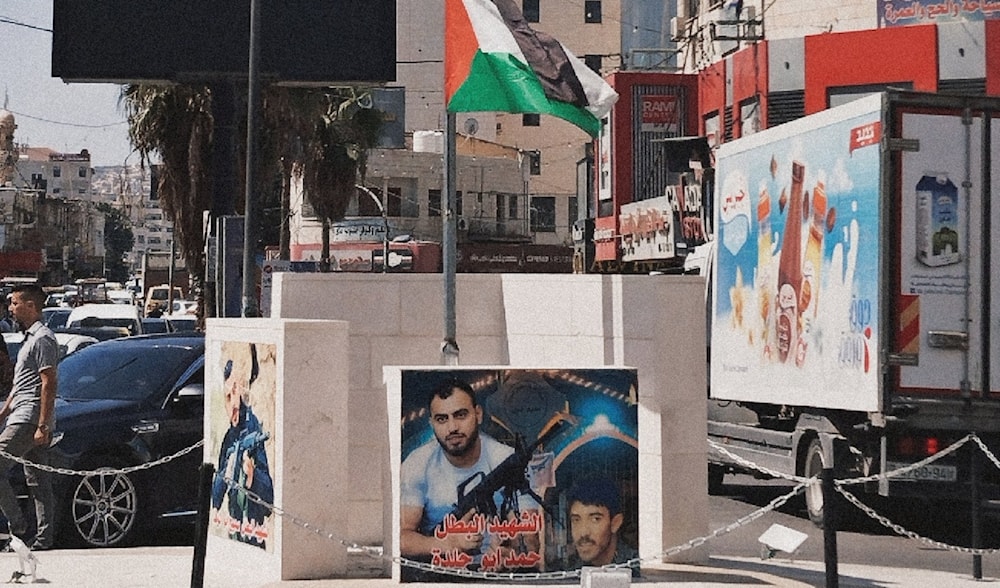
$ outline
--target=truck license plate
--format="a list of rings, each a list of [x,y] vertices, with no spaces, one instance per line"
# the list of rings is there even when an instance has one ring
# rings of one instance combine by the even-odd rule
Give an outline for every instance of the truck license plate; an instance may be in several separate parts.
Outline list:
[[[889,480],[909,481],[955,482],[957,479],[957,467],[946,465],[929,464],[893,477]],[[887,471],[891,472],[897,469],[904,467],[909,464],[894,462],[887,462]]]

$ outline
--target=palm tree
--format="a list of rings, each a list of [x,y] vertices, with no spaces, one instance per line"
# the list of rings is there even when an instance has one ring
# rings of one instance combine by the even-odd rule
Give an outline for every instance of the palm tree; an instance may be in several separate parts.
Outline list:
[[[264,90],[262,100],[262,128],[258,145],[258,176],[262,185],[274,185],[279,177],[282,187],[282,203],[287,202],[288,179],[294,168],[304,170],[303,187],[316,212],[327,223],[342,219],[355,190],[358,175],[364,176],[367,150],[376,144],[382,120],[380,112],[362,106],[370,103],[370,94],[353,88],[318,89],[271,86]],[[174,222],[174,237],[196,280],[196,291],[200,292],[205,268],[203,214],[212,208],[211,156],[213,135],[212,92],[209,87],[183,86],[128,85],[123,87],[121,98],[128,118],[130,140],[145,166],[155,154],[160,156],[163,164],[158,188],[164,213]],[[239,149],[239,160],[245,160],[245,146]],[[199,307],[204,317],[204,300],[199,297]],[[287,220],[288,212],[283,209],[282,218]],[[244,178],[240,177],[240,194]],[[245,127],[245,117],[240,126]]]

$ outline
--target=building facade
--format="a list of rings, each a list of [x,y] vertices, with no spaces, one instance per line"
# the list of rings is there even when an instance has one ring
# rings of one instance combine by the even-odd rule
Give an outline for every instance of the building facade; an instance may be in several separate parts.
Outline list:
[[[48,148],[18,144],[14,134],[17,127],[13,114],[0,109],[3,161],[0,185],[0,252],[8,255],[6,264],[11,267],[0,268],[4,273],[42,279],[64,281],[83,273],[100,272],[104,259],[104,215],[95,209],[91,201],[91,184],[93,173],[90,163],[90,155],[85,149],[78,153],[60,153]],[[13,259],[32,259],[29,267],[12,267]]]
[[[940,12],[941,3],[924,0],[871,2],[848,0],[823,5],[799,0],[707,2],[703,0],[680,0],[673,29],[681,52],[679,58],[684,70],[699,77],[699,110],[703,133],[717,144],[890,87],[926,91],[1000,95],[1000,11],[991,11],[982,3],[948,3],[953,8],[947,13]]]
[[[526,163],[529,225],[532,243],[572,245],[572,224],[586,214],[585,203],[580,203],[581,162],[592,162],[592,142],[587,134],[563,120],[549,116],[487,112],[457,114],[456,126],[461,137],[473,137],[517,149]],[[647,0],[591,0],[575,3],[516,0],[531,28],[553,35],[589,66],[602,75],[625,68],[652,69],[672,68],[675,64],[668,28],[675,13],[673,3]],[[405,125],[407,133],[444,129],[445,112],[443,100],[444,0],[428,2],[401,0],[397,4],[397,86],[405,89]]]
[[[146,252],[169,252],[173,244],[173,224],[164,214],[155,188],[158,165],[133,165],[99,167],[95,168],[92,189],[92,199],[96,202],[108,203],[121,212],[128,221],[134,237],[134,245],[126,262],[133,274],[142,268],[142,260]]]
[[[386,240],[432,242],[440,243],[443,230],[443,158],[441,154],[442,138],[440,133],[418,134],[413,149],[376,149],[369,154],[365,183],[360,185],[343,221],[331,225],[331,243],[337,243],[379,243]],[[456,182],[456,207],[459,242],[527,243],[531,241],[530,220],[528,214],[527,170],[518,150],[479,140],[468,139],[460,141]],[[313,212],[300,178],[293,176],[291,187],[290,250],[292,261],[318,261],[322,238],[322,223]],[[359,247],[345,247],[352,252]]]

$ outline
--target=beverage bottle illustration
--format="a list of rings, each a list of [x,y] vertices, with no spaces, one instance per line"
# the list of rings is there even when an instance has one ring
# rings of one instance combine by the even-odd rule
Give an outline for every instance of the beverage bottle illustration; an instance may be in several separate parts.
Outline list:
[[[961,262],[958,199],[958,189],[945,172],[927,172],[921,177],[916,186],[916,244],[918,261],[928,266],[941,266]]]
[[[822,259],[822,250],[827,209],[827,198],[824,184],[818,181],[812,193],[812,214],[810,218],[803,269],[803,280],[800,295],[800,311],[804,314],[808,312],[813,318],[817,315]]]
[[[802,279],[801,233],[803,221],[802,211],[804,167],[802,163],[795,161],[792,165],[792,179],[789,202],[778,265],[775,322],[776,347],[779,361],[786,362],[796,345],[799,333],[800,295]]]
[[[758,297],[761,322],[761,339],[765,357],[771,354],[772,339],[769,335],[771,331],[771,307],[774,295],[773,274],[771,269],[772,259],[772,240],[770,216],[771,212],[771,199],[766,187],[761,187],[757,209],[758,231],[758,258],[756,276],[757,293]]]

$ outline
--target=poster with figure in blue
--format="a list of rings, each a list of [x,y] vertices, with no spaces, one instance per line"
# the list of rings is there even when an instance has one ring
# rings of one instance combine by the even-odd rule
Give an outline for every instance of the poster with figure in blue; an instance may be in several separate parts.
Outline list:
[[[399,548],[403,560],[400,575],[403,582],[425,582],[475,578],[477,573],[534,573],[613,564],[629,565],[638,575],[638,403],[636,370],[621,368],[577,369],[443,368],[401,371],[399,502]]]
[[[877,410],[880,404],[876,359],[878,331],[880,142],[883,133],[877,96],[774,128],[722,146],[717,157],[717,256],[713,277],[713,321],[711,335],[711,393],[713,398],[860,410]]]
[[[211,455],[217,456],[215,474],[212,485],[210,527],[215,534],[268,550],[273,548],[274,517],[271,507],[274,501],[274,483],[269,464],[273,464],[276,384],[276,345],[237,341],[222,341],[222,365],[207,365],[205,370],[221,370],[209,382],[222,382],[222,389],[209,395],[211,426],[209,441]]]

